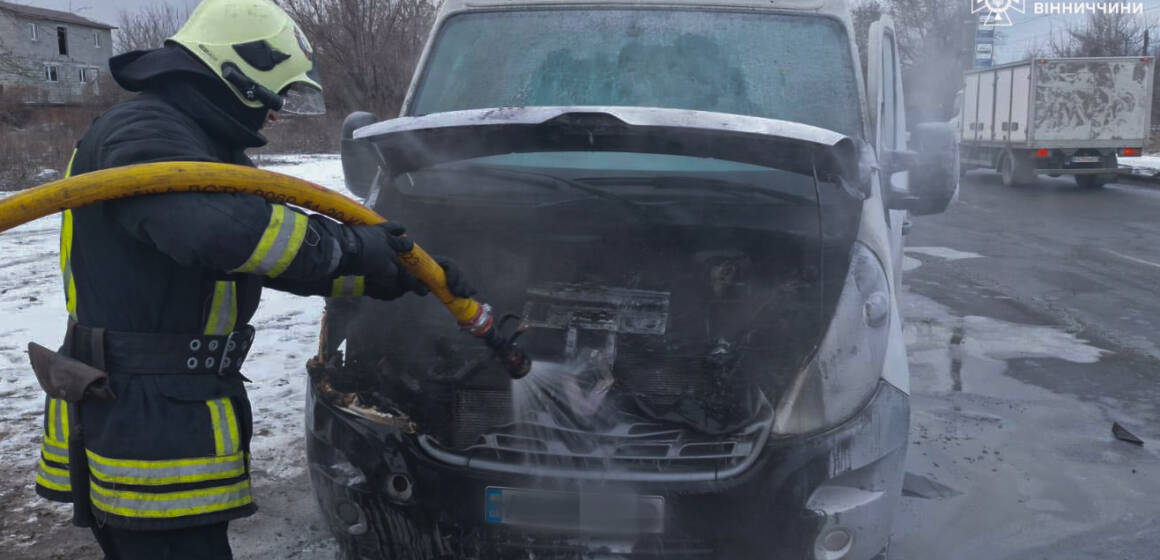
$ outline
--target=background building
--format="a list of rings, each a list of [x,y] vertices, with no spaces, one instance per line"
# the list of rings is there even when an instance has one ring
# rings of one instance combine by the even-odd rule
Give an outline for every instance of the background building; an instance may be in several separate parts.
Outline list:
[[[91,20],[68,12],[46,9],[0,1],[0,97],[20,96],[26,102],[58,104],[78,103],[100,92],[99,78],[108,71],[107,62],[113,52],[111,32],[113,26]]]

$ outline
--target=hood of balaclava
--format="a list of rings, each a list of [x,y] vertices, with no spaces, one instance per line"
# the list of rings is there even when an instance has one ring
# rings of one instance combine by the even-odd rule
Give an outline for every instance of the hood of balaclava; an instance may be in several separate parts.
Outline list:
[[[157,94],[193,118],[215,138],[233,147],[245,148],[266,145],[266,139],[258,133],[266,119],[267,110],[251,108],[241,103],[231,89],[200,61],[178,45],[169,45],[158,49],[128,52],[109,59],[110,73],[122,88],[135,92],[149,91]]]

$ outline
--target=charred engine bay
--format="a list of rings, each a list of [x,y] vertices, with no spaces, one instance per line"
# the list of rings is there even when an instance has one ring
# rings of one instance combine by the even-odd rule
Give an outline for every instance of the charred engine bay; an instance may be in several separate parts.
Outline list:
[[[520,445],[543,448],[546,440],[580,453],[601,454],[601,442],[616,433],[678,431],[684,440],[727,436],[770,417],[776,398],[817,348],[826,320],[826,280],[845,272],[842,264],[822,275],[828,253],[844,256],[846,250],[822,251],[818,203],[792,204],[754,200],[677,199],[641,210],[623,202],[582,198],[537,205],[482,205],[454,200],[390,198],[391,211],[407,216],[408,231],[431,252],[451,255],[481,290],[478,300],[489,302],[499,312],[519,315],[527,328],[519,342],[536,364],[528,378],[513,382],[481,343],[459,331],[443,310],[425,298],[406,297],[393,302],[330,300],[327,312],[330,347],[346,342],[343,366],[329,375],[328,382],[338,391],[355,393],[362,404],[406,414],[421,433],[456,451],[488,446],[491,437],[525,438]]]

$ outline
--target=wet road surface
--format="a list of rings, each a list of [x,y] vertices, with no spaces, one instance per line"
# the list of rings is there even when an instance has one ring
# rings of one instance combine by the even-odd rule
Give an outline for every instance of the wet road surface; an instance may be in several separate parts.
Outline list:
[[[1079,190],[1071,179],[1042,177],[1032,186],[1005,189],[992,171],[973,171],[964,178],[959,201],[945,215],[912,218],[904,277],[903,309],[912,377],[912,428],[907,470],[911,490],[901,503],[892,550],[894,559],[1154,559],[1160,556],[1160,312],[1160,187],[1140,184],[1113,184],[1102,190]],[[1112,422],[1119,422],[1146,442],[1142,448],[1112,438]]]

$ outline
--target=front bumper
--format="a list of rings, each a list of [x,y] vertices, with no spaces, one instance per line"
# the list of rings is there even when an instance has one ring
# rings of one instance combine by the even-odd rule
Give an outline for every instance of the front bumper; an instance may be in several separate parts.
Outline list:
[[[866,560],[881,552],[888,542],[894,511],[900,493],[909,425],[909,397],[884,381],[859,414],[833,429],[803,437],[770,437],[748,468],[732,477],[701,481],[655,482],[564,479],[482,471],[438,460],[420,447],[419,436],[402,427],[379,425],[336,409],[311,393],[307,414],[308,456],[316,495],[328,523],[348,558],[581,558],[594,557],[657,558],[729,558]],[[488,487],[531,488],[561,492],[634,494],[664,498],[663,530],[630,534],[590,534],[489,523],[485,518],[485,494]]]
[[[1091,167],[1092,168],[1070,167],[1064,168],[1037,168],[1035,172],[1050,175],[1088,175],[1111,174],[1119,173],[1119,168]]]

